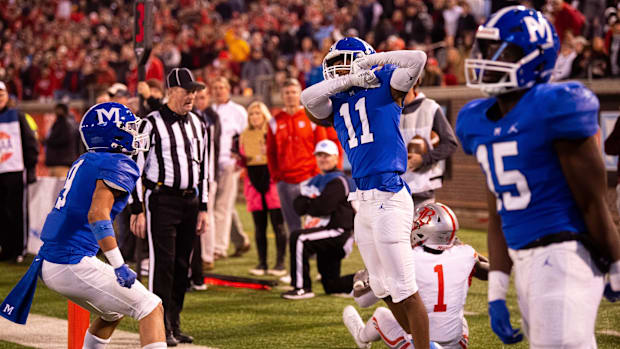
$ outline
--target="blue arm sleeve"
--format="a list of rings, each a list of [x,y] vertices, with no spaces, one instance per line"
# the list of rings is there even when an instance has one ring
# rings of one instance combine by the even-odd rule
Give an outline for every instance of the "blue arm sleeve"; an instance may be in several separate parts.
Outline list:
[[[111,236],[115,236],[113,226],[111,220],[100,220],[102,221],[97,221],[90,224],[91,229],[95,237],[98,241],[106,237]]]

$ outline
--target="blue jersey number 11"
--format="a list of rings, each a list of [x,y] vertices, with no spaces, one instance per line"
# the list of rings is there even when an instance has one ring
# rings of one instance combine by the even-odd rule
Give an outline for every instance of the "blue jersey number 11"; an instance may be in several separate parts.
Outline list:
[[[366,100],[364,96],[358,100],[355,104],[355,110],[358,112],[362,128],[361,140],[361,144],[369,143],[374,141],[373,133],[370,132],[368,117],[366,110]],[[341,105],[340,114],[343,118],[348,131],[349,138],[348,140],[349,150],[358,146],[358,140],[352,122],[351,116],[349,110],[349,103],[345,103]]]

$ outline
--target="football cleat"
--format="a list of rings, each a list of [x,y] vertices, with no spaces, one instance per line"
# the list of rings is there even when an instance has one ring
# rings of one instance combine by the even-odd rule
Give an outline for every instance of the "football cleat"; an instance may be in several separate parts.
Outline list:
[[[358,338],[361,331],[365,326],[360,316],[354,307],[349,305],[344,308],[343,313],[343,321],[348,330],[353,337],[355,342],[359,348],[370,348],[372,343],[362,341]]]
[[[289,291],[288,291],[281,294],[281,297],[287,299],[294,300],[307,299],[312,298],[316,295],[310,290],[300,289],[294,289]]]

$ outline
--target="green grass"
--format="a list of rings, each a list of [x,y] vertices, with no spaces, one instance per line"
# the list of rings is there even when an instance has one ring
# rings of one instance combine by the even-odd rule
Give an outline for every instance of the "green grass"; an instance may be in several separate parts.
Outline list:
[[[281,290],[261,291],[212,286],[205,292],[188,293],[182,315],[182,329],[195,337],[198,344],[221,348],[355,348],[354,342],[341,321],[342,310],[346,305],[355,304],[353,300],[325,295],[319,281],[313,284],[317,297],[308,300],[290,301],[279,298]],[[486,282],[474,280],[467,299],[466,311],[476,313],[467,317],[470,329],[470,348],[499,348],[504,347],[490,329],[486,309]],[[66,319],[66,300],[39,283],[32,312]],[[249,253],[240,258],[231,258],[216,262],[216,273],[249,276],[247,271],[258,263],[254,246]],[[597,330],[620,330],[620,306],[603,300],[598,315]],[[27,264],[17,265],[9,263],[0,263],[0,297],[5,297],[27,268]],[[462,240],[473,246],[481,253],[486,255],[486,237],[483,232],[462,230],[459,235]],[[343,261],[343,273],[352,273],[364,266],[356,248],[349,258]],[[597,334],[598,348],[620,348],[620,337],[608,335]],[[520,319],[513,287],[507,299],[515,325]],[[253,232],[253,225],[244,205],[238,205],[238,209],[246,231]],[[127,318],[119,325],[121,329],[137,332],[137,322]],[[270,263],[275,263],[275,245],[272,232],[269,236],[268,254]],[[365,320],[374,312],[374,308],[359,311]],[[527,348],[526,342],[506,347],[515,349]],[[23,348],[5,343],[0,341],[0,348]],[[311,269],[314,277],[316,273],[315,262],[311,260]],[[387,348],[383,343],[375,343],[372,348]]]
[[[33,347],[31,347],[24,346],[14,343],[7,342],[0,340],[0,349],[29,349]]]

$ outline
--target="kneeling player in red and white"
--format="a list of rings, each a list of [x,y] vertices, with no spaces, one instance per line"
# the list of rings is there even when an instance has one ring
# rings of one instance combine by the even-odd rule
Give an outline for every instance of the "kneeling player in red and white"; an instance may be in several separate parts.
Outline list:
[[[451,209],[441,203],[429,203],[416,210],[412,241],[415,258],[415,269],[416,281],[429,318],[430,340],[444,348],[468,348],[468,326],[464,314],[464,307],[472,276],[482,280],[487,280],[488,272],[488,260],[477,253],[471,246],[461,243],[455,236],[458,226],[458,221]],[[378,307],[365,325],[353,306],[348,306],[344,309],[343,320],[349,331],[353,336],[359,348],[369,348],[372,342],[382,339],[389,348],[413,348],[413,344],[409,336],[399,325],[391,311],[384,307]],[[363,308],[368,307],[380,300],[370,290],[367,271],[357,272],[354,281],[354,294],[356,302]]]

